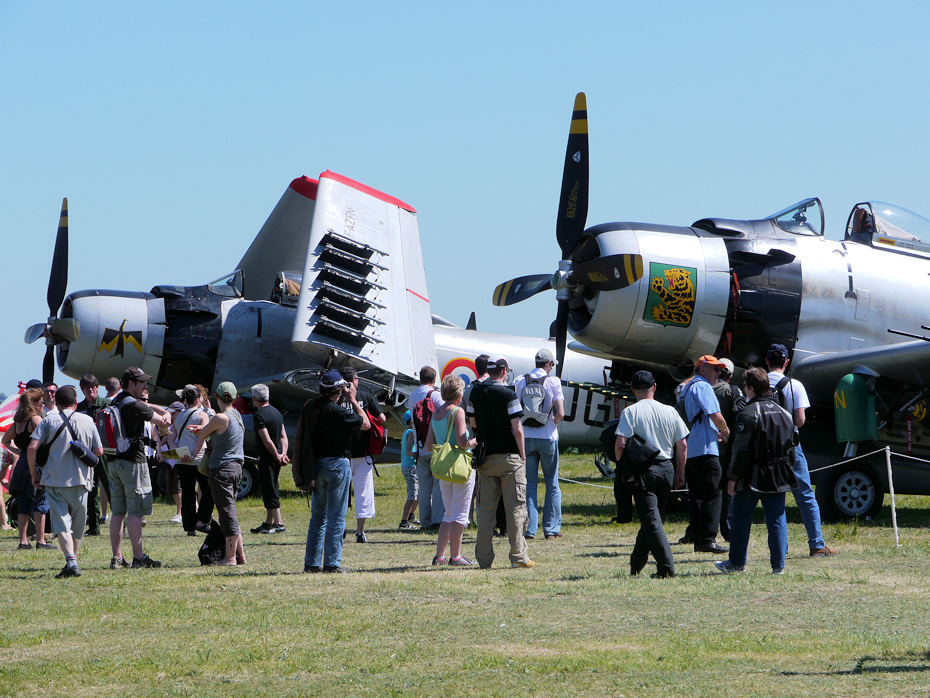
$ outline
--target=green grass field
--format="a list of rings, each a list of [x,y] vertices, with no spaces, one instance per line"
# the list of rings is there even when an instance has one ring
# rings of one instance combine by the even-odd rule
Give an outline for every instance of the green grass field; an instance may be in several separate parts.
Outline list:
[[[383,467],[376,483],[378,516],[368,527],[370,544],[356,544],[349,534],[342,559],[352,575],[303,575],[302,570],[308,507],[285,475],[284,519],[289,532],[278,535],[244,535],[249,566],[229,569],[200,568],[195,553],[203,537],[187,538],[178,524],[168,523],[174,507],[160,501],[144,532],[147,552],[166,563],[162,570],[110,571],[108,538],[88,538],[79,558],[84,576],[70,580],[52,579],[64,563],[60,551],[16,551],[16,532],[3,532],[0,541],[0,589],[4,599],[0,640],[0,695],[450,695],[924,695],[930,692],[930,541],[930,498],[899,497],[900,548],[895,549],[888,498],[882,515],[867,525],[825,525],[825,536],[838,557],[810,560],[798,511],[789,495],[789,561],[785,576],[769,575],[764,526],[753,526],[748,575],[724,576],[715,571],[712,556],[692,553],[689,546],[673,546],[679,577],[667,580],[628,576],[628,554],[638,526],[606,523],[614,512],[612,489],[563,483],[564,539],[530,541],[530,555],[540,565],[531,571],[508,568],[506,540],[497,539],[497,565],[493,570],[431,568],[435,534],[397,531],[405,492],[399,467]],[[562,475],[593,485],[610,485],[596,474],[589,456],[563,456]],[[264,520],[260,497],[240,502],[239,517],[245,530]],[[673,541],[684,532],[685,516],[672,514],[665,527]],[[466,531],[465,553],[473,556],[474,528]]]

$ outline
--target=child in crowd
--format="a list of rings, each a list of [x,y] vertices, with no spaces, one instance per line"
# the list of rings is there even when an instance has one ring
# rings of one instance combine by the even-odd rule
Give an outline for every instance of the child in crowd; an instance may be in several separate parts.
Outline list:
[[[412,423],[412,412],[408,409],[404,415],[405,430],[402,437],[401,446],[401,470],[407,485],[407,500],[404,507],[402,519],[399,529],[411,529],[419,527],[420,523],[414,516],[418,505],[418,483],[416,470],[417,454],[417,445]]]

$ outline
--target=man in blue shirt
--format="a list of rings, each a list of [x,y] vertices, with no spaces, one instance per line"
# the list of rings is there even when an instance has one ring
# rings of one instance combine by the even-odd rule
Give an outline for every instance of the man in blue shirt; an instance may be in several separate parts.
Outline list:
[[[687,424],[691,430],[687,442],[687,459],[685,474],[689,494],[690,512],[689,530],[694,544],[694,551],[719,554],[727,552],[726,548],[718,545],[716,540],[719,524],[722,498],[719,488],[722,471],[719,458],[718,439],[725,442],[729,436],[729,429],[722,414],[713,387],[725,365],[714,356],[706,355],[696,360],[694,377],[682,390],[680,399],[683,403]]]

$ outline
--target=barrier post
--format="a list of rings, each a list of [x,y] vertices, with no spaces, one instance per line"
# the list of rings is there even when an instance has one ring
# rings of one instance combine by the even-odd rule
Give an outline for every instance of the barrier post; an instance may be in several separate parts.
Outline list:
[[[886,445],[885,450],[889,492],[891,497],[891,506],[892,518],[895,542],[895,547],[901,547],[899,540],[899,535],[896,517],[896,506],[891,464],[891,456],[890,447]]]

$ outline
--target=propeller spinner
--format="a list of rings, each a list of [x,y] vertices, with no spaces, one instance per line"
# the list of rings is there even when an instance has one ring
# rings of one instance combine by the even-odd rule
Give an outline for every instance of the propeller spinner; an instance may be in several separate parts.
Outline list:
[[[574,262],[572,257],[584,237],[588,206],[589,172],[588,126],[585,93],[578,93],[575,99],[563,170],[563,176],[556,228],[556,236],[562,255],[558,271],[551,275],[541,274],[519,277],[499,285],[495,288],[492,298],[493,305],[502,306],[515,304],[546,290],[555,289],[558,306],[554,330],[557,359],[556,373],[560,376],[564,363],[570,304],[575,297],[588,291],[608,291],[624,288],[638,281],[643,275],[642,257],[638,254],[617,254]]]
[[[54,354],[56,345],[66,342],[76,341],[80,335],[80,326],[76,319],[70,318],[58,319],[57,314],[65,298],[68,279],[68,207],[67,198],[63,198],[47,293],[47,300],[49,315],[47,322],[34,325],[27,329],[25,336],[26,343],[31,343],[44,336],[46,344],[46,352],[44,357],[42,374],[44,383],[50,383],[54,378]]]

